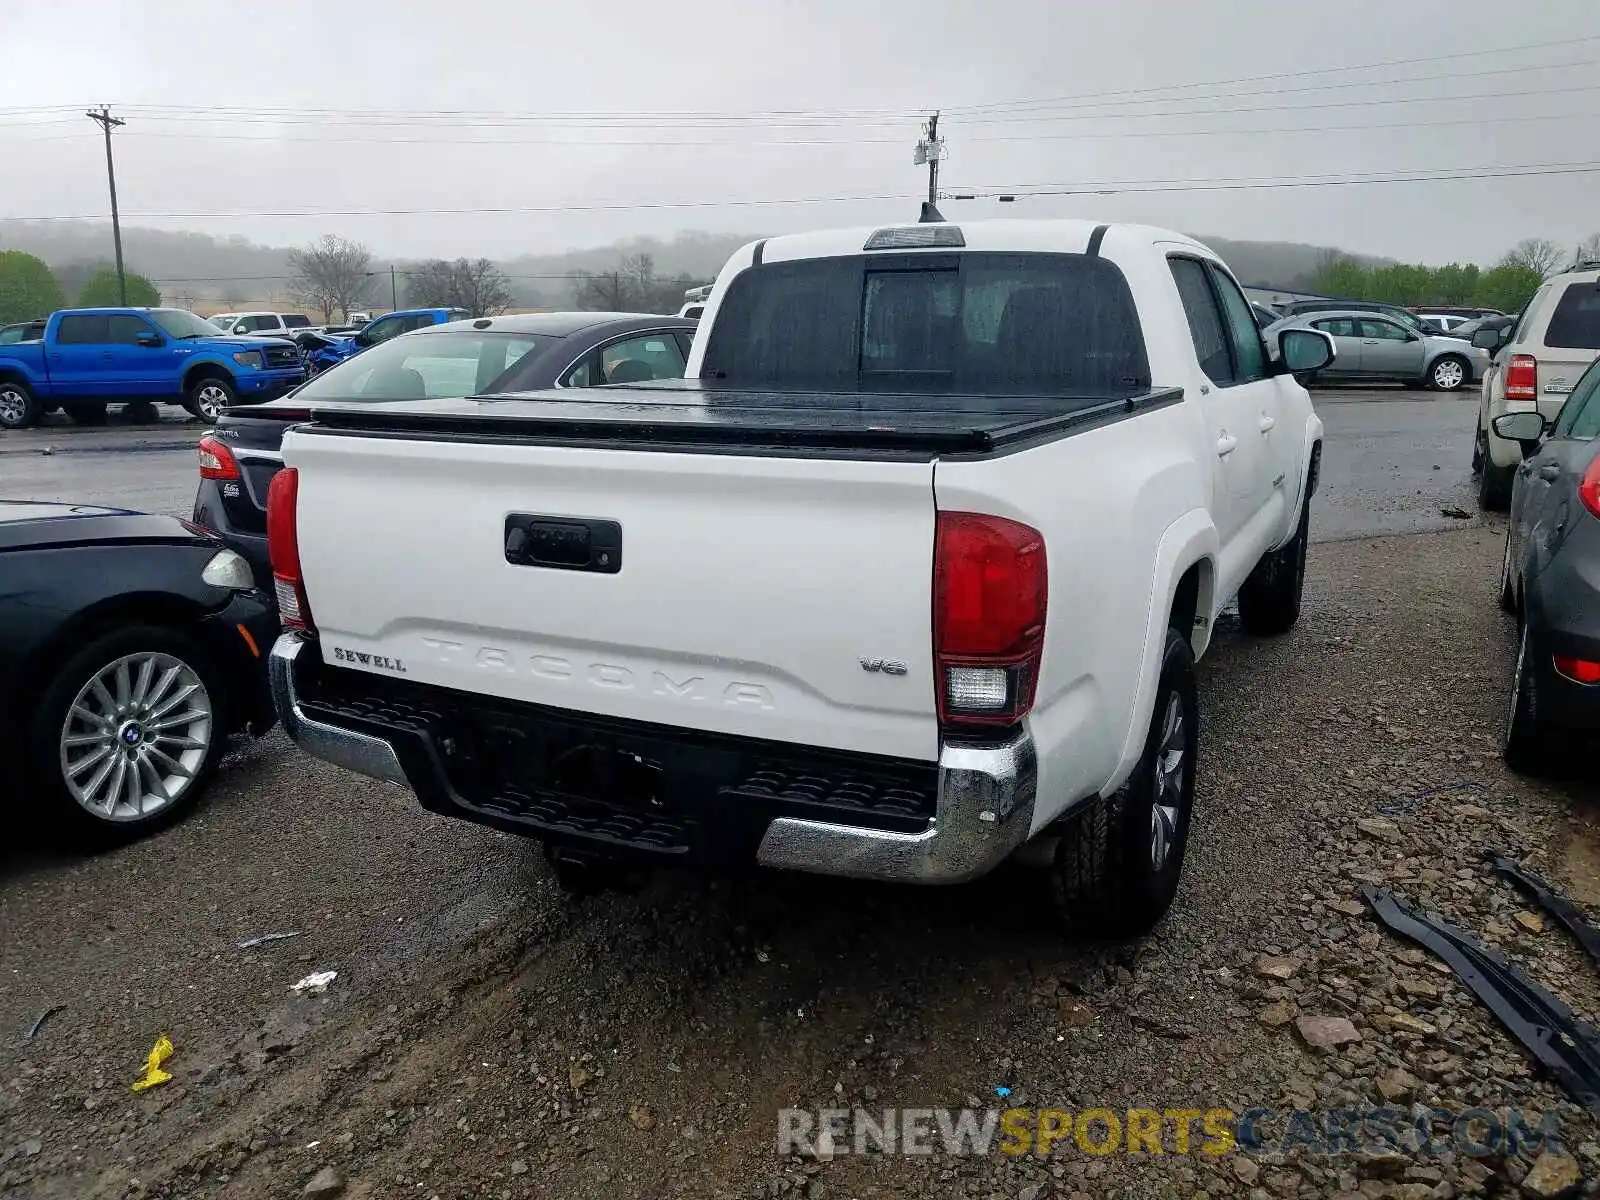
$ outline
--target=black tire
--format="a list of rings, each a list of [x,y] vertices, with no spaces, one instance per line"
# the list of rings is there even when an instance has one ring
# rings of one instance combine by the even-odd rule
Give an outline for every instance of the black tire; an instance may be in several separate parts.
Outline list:
[[[1497,467],[1486,451],[1479,476],[1478,501],[1480,509],[1487,511],[1505,511],[1509,508],[1515,467]]]
[[[226,684],[209,652],[191,636],[170,627],[139,624],[105,628],[89,635],[86,644],[52,667],[28,728],[29,762],[44,820],[60,840],[78,849],[98,849],[135,840],[178,821],[198,801],[225,748],[228,725]],[[108,758],[117,759],[127,726],[134,726],[141,734],[151,772],[165,776],[160,785],[172,798],[163,804],[145,790],[146,776],[131,768],[143,794],[137,807],[150,810],[141,815],[124,811],[116,817],[93,813],[75,797],[67,781],[68,737],[93,737],[94,725],[77,718],[78,733],[70,734],[69,714],[81,695],[85,703],[100,710],[109,707],[85,692],[102,672],[129,656],[159,656],[148,679],[151,689],[162,681],[170,663],[182,663],[199,687],[188,691],[181,673],[156,697],[150,715],[141,716],[132,708]],[[202,734],[198,720],[183,725],[185,746],[167,736],[157,720],[178,721],[201,709],[209,714]],[[84,790],[95,792],[90,785],[104,758],[91,760],[79,775]],[[130,698],[135,694],[140,678],[129,672]],[[111,811],[126,807],[120,797],[111,796]],[[160,710],[177,696],[177,709]],[[94,754],[96,746],[82,747],[86,757]],[[161,759],[179,764],[175,770],[164,765]],[[127,752],[130,763],[137,762],[131,748]],[[108,786],[120,776],[113,770]]]
[[[1445,392],[1454,392],[1462,390],[1471,379],[1472,373],[1470,362],[1462,356],[1453,354],[1443,354],[1429,366],[1426,383],[1430,389]]]
[[[1519,650],[1512,681],[1511,708],[1503,748],[1504,759],[1511,769],[1520,774],[1546,773],[1551,767],[1552,739],[1541,695],[1540,673],[1537,667],[1537,653],[1527,620],[1520,622]]]
[[[105,402],[79,402],[63,406],[69,417],[76,424],[90,426],[106,424],[107,411]]]
[[[1486,458],[1485,435],[1480,427],[1475,436],[1471,464],[1471,474],[1476,475],[1480,474]]]
[[[1511,533],[1508,528],[1500,576],[1498,601],[1500,609],[1507,613],[1516,613],[1518,609],[1518,598],[1515,578],[1512,571],[1511,554]]]
[[[1115,794],[1095,800],[1072,818],[1058,840],[1049,878],[1054,907],[1067,928],[1091,936],[1136,937],[1148,932],[1165,914],[1176,895],[1190,828],[1200,726],[1192,649],[1177,630],[1168,630],[1153,714],[1143,753],[1127,783]],[[1173,706],[1181,717],[1181,745],[1174,760],[1163,753]],[[1170,833],[1159,861],[1156,849],[1157,819]],[[1171,814],[1158,817],[1157,799],[1163,794],[1172,799]],[[1158,792],[1158,773],[1164,775],[1177,790]]]
[[[237,394],[232,381],[220,375],[200,375],[190,382],[183,406],[191,414],[207,424],[213,424],[222,413],[237,402]]]
[[[1303,509],[1294,537],[1286,545],[1262,557],[1241,588],[1238,596],[1241,624],[1248,633],[1258,636],[1277,636],[1289,631],[1297,622],[1301,607],[1309,532],[1309,500]]]
[[[42,408],[27,386],[19,380],[0,380],[0,428],[13,429],[26,428],[36,423],[42,414]]]

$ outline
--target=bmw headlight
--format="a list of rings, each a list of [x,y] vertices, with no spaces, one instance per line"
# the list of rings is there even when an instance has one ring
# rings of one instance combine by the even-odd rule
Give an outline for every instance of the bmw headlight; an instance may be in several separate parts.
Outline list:
[[[232,355],[233,360],[238,364],[245,367],[255,369],[261,369],[264,364],[263,352],[256,350],[236,352]]]
[[[235,591],[249,591],[255,588],[254,576],[248,561],[233,550],[224,549],[217,552],[202,570],[202,581],[210,585]]]

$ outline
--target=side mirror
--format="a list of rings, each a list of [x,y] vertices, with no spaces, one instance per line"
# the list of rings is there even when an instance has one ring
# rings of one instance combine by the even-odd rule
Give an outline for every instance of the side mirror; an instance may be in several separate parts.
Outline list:
[[[1326,332],[1306,329],[1286,329],[1278,334],[1279,359],[1285,372],[1296,374],[1313,372],[1327,366],[1335,360],[1337,352],[1333,337]]]
[[[1496,416],[1492,422],[1493,431],[1501,438],[1518,442],[1525,458],[1538,451],[1547,428],[1543,416],[1536,411],[1519,411]]]
[[[138,345],[148,347],[158,347],[163,345],[164,341],[160,334],[153,331],[145,331],[137,335],[135,340]]]
[[[1472,335],[1471,341],[1474,347],[1492,351],[1499,349],[1502,344],[1503,336],[1509,331],[1505,329],[1481,328]]]

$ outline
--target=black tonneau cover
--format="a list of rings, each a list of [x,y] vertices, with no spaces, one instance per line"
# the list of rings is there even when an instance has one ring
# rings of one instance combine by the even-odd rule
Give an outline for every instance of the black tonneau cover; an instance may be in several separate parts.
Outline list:
[[[942,393],[824,392],[768,392],[726,388],[694,379],[580,389],[557,389],[492,397],[374,404],[314,405],[308,433],[337,432],[381,437],[574,443],[622,448],[849,450],[922,454],[991,453],[1050,439],[1182,399],[1182,388],[1153,389],[1125,397],[971,396]]]

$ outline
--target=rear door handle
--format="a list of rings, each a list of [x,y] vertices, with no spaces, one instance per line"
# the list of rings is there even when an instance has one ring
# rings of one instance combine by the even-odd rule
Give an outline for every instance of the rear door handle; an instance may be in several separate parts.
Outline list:
[[[1238,444],[1238,440],[1224,430],[1217,438],[1216,446],[1219,457],[1225,457],[1233,452]]]
[[[1380,344],[1378,339],[1363,339],[1362,345],[1375,346]]]
[[[1260,417],[1258,425],[1259,430],[1264,434],[1270,432],[1275,426],[1275,418],[1267,414],[1263,413]]]
[[[1561,466],[1554,464],[1547,464],[1538,468],[1538,474],[1540,478],[1546,481],[1553,481],[1560,477],[1562,473]]]

